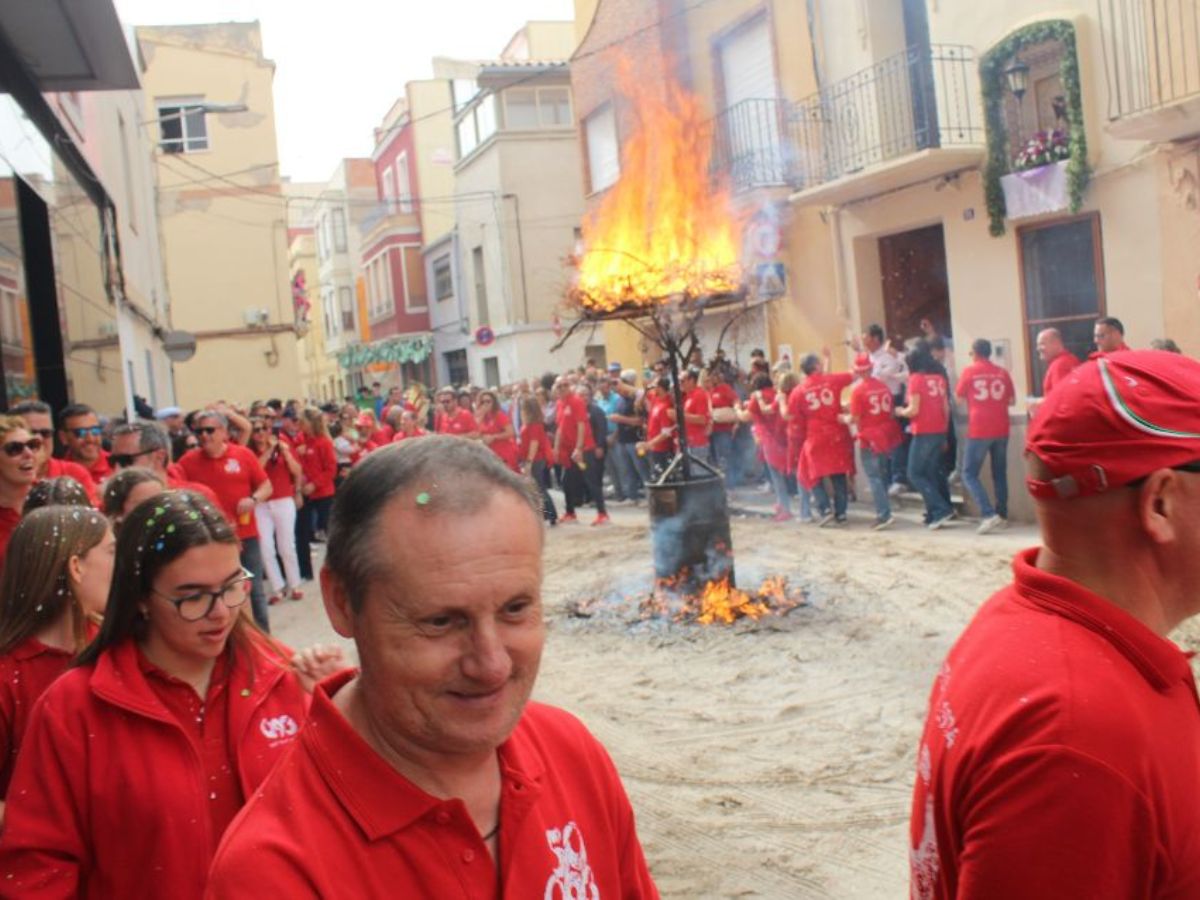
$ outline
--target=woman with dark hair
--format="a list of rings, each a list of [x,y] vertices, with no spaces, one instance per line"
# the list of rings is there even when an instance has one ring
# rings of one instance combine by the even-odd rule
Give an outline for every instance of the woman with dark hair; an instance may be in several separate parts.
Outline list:
[[[909,419],[911,439],[908,457],[908,478],[920,492],[926,505],[925,522],[931,530],[938,530],[948,525],[954,517],[954,510],[939,488],[942,454],[944,448],[949,418],[949,390],[947,380],[940,374],[941,368],[924,342],[920,342],[906,357],[910,374],[908,385],[908,404],[896,411],[897,415]]]
[[[71,661],[94,636],[103,615],[113,573],[114,539],[106,519],[92,508],[50,506],[28,513],[13,533],[9,548],[21,564],[6,567],[0,582],[0,801],[6,798],[17,752],[24,738],[34,704],[51,683],[67,670]],[[0,803],[0,822],[5,807]]]
[[[479,428],[480,440],[494,452],[512,471],[520,471],[518,464],[518,448],[515,438],[515,432],[510,418],[501,408],[497,393],[490,388],[481,391],[476,402],[475,415]]]
[[[129,467],[119,471],[105,482],[102,503],[103,511],[112,524],[114,531],[119,531],[121,523],[128,514],[144,501],[165,491],[167,486],[161,477],[152,470],[142,467]]]
[[[299,426],[305,440],[298,448],[304,477],[301,491],[305,501],[300,513],[303,537],[302,542],[306,545],[316,538],[323,539],[335,491],[335,480],[338,475],[338,458],[326,424],[325,416],[317,408],[307,407],[300,413]]]
[[[255,516],[263,552],[264,570],[272,589],[267,603],[272,606],[287,595],[293,600],[303,599],[295,533],[298,508],[299,483],[303,481],[303,470],[288,442],[281,440],[273,433],[269,420],[257,418],[252,420],[249,448],[257,455],[273,486],[272,495],[266,502],[255,505]],[[280,571],[279,559],[284,563]]]
[[[549,493],[550,477],[549,467],[553,460],[552,448],[544,427],[541,405],[537,397],[527,393],[521,398],[520,411],[522,424],[520,436],[519,451],[520,471],[533,479],[540,491],[543,505],[543,518],[552,526],[557,525],[558,515],[553,499]]]
[[[0,838],[0,885],[20,887],[21,896],[135,897],[149,894],[189,900],[203,896],[207,870],[224,829],[294,739],[305,716],[312,682],[340,667],[340,652],[307,651],[297,658],[257,629],[244,607],[250,591],[235,532],[221,512],[199,494],[173,490],[140,504],[128,517],[117,541],[115,573],[100,634],[79,656],[74,667],[47,689],[33,713],[13,776],[5,825]]]
[[[48,506],[75,506],[92,508],[93,504],[85,487],[73,477],[67,475],[44,479],[35,483],[26,498],[23,508],[23,516],[27,516],[31,511]]]
[[[783,522],[792,520],[790,497],[787,486],[787,443],[786,424],[779,412],[777,394],[770,375],[760,371],[752,380],[752,392],[742,416],[743,420],[751,422],[768,470],[768,475],[776,496],[775,522]]]

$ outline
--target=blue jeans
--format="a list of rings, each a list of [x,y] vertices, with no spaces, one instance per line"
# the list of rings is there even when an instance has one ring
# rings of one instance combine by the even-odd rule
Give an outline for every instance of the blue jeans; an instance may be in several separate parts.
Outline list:
[[[530,468],[530,475],[539,489],[543,506],[543,514],[544,520],[552,524],[556,524],[558,516],[555,504],[548,490],[550,479],[548,467],[543,458],[533,462]]]
[[[644,484],[650,480],[649,466],[645,456],[638,455],[636,442],[623,443],[617,442],[614,447],[615,455],[619,460],[618,466],[623,482],[623,494],[628,499],[641,499],[644,493]]]
[[[890,503],[887,491],[891,478],[891,454],[884,453],[878,454],[862,446],[859,452],[863,470],[868,479],[877,517],[882,520],[891,517]]]
[[[269,607],[263,585],[264,570],[259,539],[255,537],[241,539],[240,563],[253,577],[251,583],[251,604],[254,621],[265,632],[269,632]]]
[[[949,503],[941,494],[939,484],[941,480],[942,449],[947,437],[944,433],[912,435],[908,452],[908,479],[921,494],[926,506],[926,517],[929,522],[940,520],[952,514],[953,510]]]
[[[791,510],[790,497],[787,486],[786,476],[783,472],[768,464],[766,467],[768,472],[768,476],[775,493],[778,508],[780,512],[785,512],[790,514]]]
[[[730,488],[735,484],[734,471],[734,435],[732,431],[714,431],[710,436],[709,454],[710,462],[725,474],[726,487]]]
[[[965,485],[978,505],[983,518],[989,518],[996,515],[1007,518],[1008,487],[1007,482],[1007,453],[1008,437],[989,439],[967,439],[965,449],[963,479]],[[988,454],[991,454],[991,472],[996,498],[995,507],[991,504],[984,486],[978,478]]]
[[[832,510],[838,520],[845,519],[847,514],[848,494],[847,478],[845,474],[838,474],[827,477],[833,486],[833,493]],[[812,492],[819,511],[823,516],[831,510],[830,496],[825,485],[826,479],[821,479],[814,486]]]

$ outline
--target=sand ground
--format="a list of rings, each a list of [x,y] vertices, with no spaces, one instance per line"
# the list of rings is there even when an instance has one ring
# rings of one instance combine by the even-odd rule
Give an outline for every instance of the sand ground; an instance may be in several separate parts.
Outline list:
[[[736,519],[733,531],[741,584],[768,574],[783,575],[808,592],[809,603],[782,619],[732,627],[638,622],[633,602],[619,602],[648,582],[649,544],[646,509],[618,507],[611,527],[562,526],[549,532],[545,557],[545,593],[549,635],[536,697],[576,713],[608,748],[628,788],[648,861],[664,898],[899,898],[907,896],[907,825],[915,755],[933,675],[957,634],[989,594],[1009,580],[1012,554],[1037,542],[1036,530],[1025,525],[981,538],[969,524],[931,535],[909,513],[892,532],[873,533],[865,510],[853,510],[850,528],[834,531],[749,517]],[[313,589],[308,600],[275,608],[275,632],[295,646],[330,636]],[[606,598],[602,613],[583,620],[569,614],[578,599]]]

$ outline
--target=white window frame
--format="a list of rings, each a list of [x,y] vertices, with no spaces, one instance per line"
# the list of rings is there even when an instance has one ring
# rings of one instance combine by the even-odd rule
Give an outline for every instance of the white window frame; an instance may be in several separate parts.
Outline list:
[[[205,98],[198,96],[156,98],[155,105],[159,128],[159,137],[158,146],[161,152],[186,154],[208,151],[211,147],[207,125],[206,114],[199,108],[185,114],[188,109],[202,106]],[[166,136],[164,126],[169,121],[177,121],[179,125],[179,136],[170,138]],[[191,134],[192,128],[202,133]]]
[[[411,214],[414,209],[407,151],[402,151],[398,156],[394,166],[396,179],[398,207],[400,214]]]
[[[611,103],[605,103],[592,112],[584,119],[583,128],[587,156],[590,194],[598,193],[610,187],[619,180],[621,170],[620,143],[614,108]],[[601,148],[592,129],[593,124],[599,125],[603,122],[611,123],[612,148]]]
[[[395,184],[395,174],[391,166],[387,166],[382,173],[382,187],[383,199],[389,211],[393,211],[395,204],[396,191]]]
[[[434,301],[437,302],[452,299],[455,291],[452,262],[449,253],[435,259],[432,264],[431,269],[433,288]],[[449,287],[449,291],[444,295],[438,294],[438,270],[444,262]]]
[[[348,240],[345,211],[339,207],[335,207],[332,211],[333,248],[337,252],[343,253],[347,251],[348,247]]]
[[[341,332],[353,332],[357,331],[357,323],[354,292],[352,288],[344,285],[337,287],[337,316]],[[349,303],[345,302],[348,297]],[[349,321],[346,320],[349,315]]]

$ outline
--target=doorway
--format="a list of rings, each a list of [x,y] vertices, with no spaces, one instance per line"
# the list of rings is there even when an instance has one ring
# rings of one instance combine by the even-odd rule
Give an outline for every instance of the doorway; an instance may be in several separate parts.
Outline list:
[[[951,337],[952,331],[943,226],[938,224],[879,238],[878,244],[886,327],[889,337],[906,339],[921,336],[920,321],[928,318],[940,334]]]

